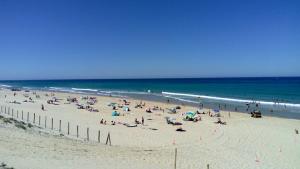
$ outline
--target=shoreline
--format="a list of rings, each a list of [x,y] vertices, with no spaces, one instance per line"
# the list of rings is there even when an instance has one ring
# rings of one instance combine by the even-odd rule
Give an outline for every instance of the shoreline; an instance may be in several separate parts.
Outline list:
[[[115,97],[125,97],[135,99],[143,100],[164,102],[168,99],[177,104],[184,104],[199,107],[202,103],[206,109],[221,109],[227,111],[235,111],[249,113],[258,109],[266,116],[294,119],[300,119],[300,106],[299,108],[300,94],[298,99],[298,90],[292,85],[291,90],[287,82],[292,81],[294,85],[300,80],[296,77],[291,79],[284,79],[270,78],[259,80],[253,78],[250,82],[245,79],[215,79],[215,81],[202,79],[187,79],[183,80],[173,79],[174,80],[162,79],[126,80],[126,79],[114,81],[108,80],[71,80],[67,81],[47,80],[42,81],[38,80],[32,81],[6,81],[2,81],[7,89],[18,88],[24,90],[36,90],[56,92],[63,92],[83,94],[101,96],[112,95]],[[238,92],[232,95],[225,91],[230,91],[231,88],[221,86],[228,83],[240,90]],[[224,91],[227,95],[222,92],[214,92],[207,86],[211,83],[218,86],[217,89]],[[272,90],[266,93],[262,92],[256,92],[256,89],[260,91],[267,88],[261,86],[268,85],[272,88]],[[274,91],[273,89],[278,82],[282,87],[282,90]],[[250,85],[250,89],[247,89],[247,84],[253,84],[253,82],[257,82],[262,85]],[[190,90],[181,90],[189,86],[195,89]],[[153,82],[157,84],[153,86],[148,84]],[[192,82],[187,85],[181,82]],[[170,93],[175,95],[166,95],[165,92]],[[203,84],[206,90],[200,90],[203,86]],[[195,88],[195,84],[201,85]],[[256,102],[260,106],[256,107]],[[236,82],[235,85],[230,83]],[[130,87],[130,85],[134,85],[134,87]],[[290,97],[291,93],[294,97]],[[283,91],[286,93],[282,95]]]
[[[126,98],[136,100],[143,100],[147,101],[165,103],[169,100],[174,104],[183,105],[187,105],[192,107],[199,108],[201,104],[203,106],[200,108],[208,109],[212,109],[210,110],[216,109],[224,111],[236,112],[248,114],[252,111],[256,110],[260,110],[264,116],[273,117],[283,118],[288,119],[296,119],[300,120],[300,114],[297,106],[300,106],[300,104],[294,103],[279,103],[283,105],[274,104],[277,102],[267,102],[272,104],[261,105],[259,104],[267,101],[244,100],[238,104],[234,104],[230,102],[219,102],[217,98],[217,100],[209,101],[210,100],[204,101],[204,100],[200,102],[183,100],[178,98],[166,95],[163,93],[170,93],[168,92],[162,92],[161,94],[157,93],[137,92],[143,94],[129,94],[134,92],[129,92],[124,91],[119,94],[111,94],[112,91],[109,90],[104,92],[103,90],[91,89],[73,88],[67,89],[69,88],[64,89],[60,87],[50,87],[49,89],[37,88],[36,89],[29,87],[15,87],[4,85],[4,90],[9,90],[14,88],[24,90],[28,90],[33,91],[65,93],[82,95],[100,97]],[[202,95],[187,94],[181,93],[175,93],[173,94],[186,95],[191,95],[194,97]],[[216,98],[213,96],[205,96],[204,94],[204,98],[208,97],[209,98]],[[232,99],[228,98],[216,97],[221,99]],[[260,106],[258,107],[253,106],[258,103]],[[119,95],[123,93],[127,93],[127,95]],[[249,103],[250,107],[245,106]],[[286,111],[289,109],[290,112]],[[290,106],[288,105],[293,104]]]

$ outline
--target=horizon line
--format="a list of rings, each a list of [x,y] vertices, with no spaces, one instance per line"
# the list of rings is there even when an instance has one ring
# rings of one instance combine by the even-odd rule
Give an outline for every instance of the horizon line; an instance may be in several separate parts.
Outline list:
[[[65,80],[69,81],[74,80],[153,80],[158,79],[156,80],[163,79],[232,79],[237,78],[235,79],[244,78],[299,78],[300,76],[239,76],[228,76],[226,77],[166,77],[142,78],[70,78],[60,79],[62,78],[54,79],[50,79],[52,78],[46,79],[10,79],[0,80],[0,82],[3,81],[52,81],[50,80],[56,81],[54,80],[60,81]]]

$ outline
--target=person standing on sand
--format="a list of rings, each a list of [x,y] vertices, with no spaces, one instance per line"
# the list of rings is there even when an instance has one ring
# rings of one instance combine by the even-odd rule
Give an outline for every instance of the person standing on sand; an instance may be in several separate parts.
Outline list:
[[[46,110],[44,109],[44,105],[42,103],[41,107],[42,111]]]
[[[144,125],[144,117],[142,117],[142,125]]]

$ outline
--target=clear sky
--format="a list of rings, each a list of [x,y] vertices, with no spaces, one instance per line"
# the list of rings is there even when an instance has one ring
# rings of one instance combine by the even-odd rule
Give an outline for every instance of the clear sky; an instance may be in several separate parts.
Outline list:
[[[219,0],[198,1],[178,0],[115,0],[99,1],[84,0],[80,1],[72,0],[0,0],[0,79],[52,79],[75,78],[137,78],[170,77],[225,77],[248,76],[300,76],[300,1],[284,0],[280,1],[274,0]]]

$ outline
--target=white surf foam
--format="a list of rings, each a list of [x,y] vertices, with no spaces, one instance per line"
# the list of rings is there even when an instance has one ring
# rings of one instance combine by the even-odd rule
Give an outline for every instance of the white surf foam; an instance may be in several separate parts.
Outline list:
[[[75,92],[72,90],[67,88],[55,87],[49,87],[49,90],[55,91],[68,92]]]
[[[9,88],[13,86],[8,85],[0,84],[1,87]]]
[[[86,91],[97,92],[99,90],[94,89],[90,89],[78,88],[71,88],[72,90],[79,91]]]
[[[107,90],[109,91],[105,91],[105,92],[110,93],[126,94],[132,94],[145,95],[149,95],[149,93],[147,92],[143,92],[129,91],[122,91],[114,90],[116,91],[112,90]],[[100,92],[104,92],[104,91],[102,91]]]
[[[189,94],[183,93],[178,93],[166,92],[162,92],[162,95],[166,95],[181,96],[197,98],[201,99],[201,98],[214,100],[227,101],[233,102],[246,103],[255,103],[267,105],[277,105],[282,106],[299,107],[300,109],[300,104],[287,103],[277,102],[261,101],[250,100],[244,99],[227,98],[221,97],[210,96],[202,95]]]

